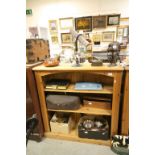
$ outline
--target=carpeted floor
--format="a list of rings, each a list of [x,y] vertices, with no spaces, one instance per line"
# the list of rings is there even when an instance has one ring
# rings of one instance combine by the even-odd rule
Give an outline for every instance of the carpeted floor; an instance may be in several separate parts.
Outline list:
[[[28,142],[26,150],[27,155],[117,155],[111,151],[110,147],[101,145],[97,145],[93,144],[84,143],[69,141],[53,139],[45,138],[40,142],[37,142],[30,140]]]

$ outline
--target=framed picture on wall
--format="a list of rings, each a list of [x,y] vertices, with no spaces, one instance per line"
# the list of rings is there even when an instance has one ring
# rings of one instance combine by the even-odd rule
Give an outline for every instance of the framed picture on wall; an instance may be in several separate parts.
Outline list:
[[[128,37],[129,35],[129,26],[128,26],[124,28],[123,35],[124,37]]]
[[[108,32],[103,32],[102,39],[103,42],[113,42],[114,41],[114,37],[115,33],[114,31],[106,31]]]
[[[120,14],[116,14],[118,15],[108,15],[107,18],[107,25],[110,26],[115,25],[119,25],[120,21]]]
[[[62,43],[72,43],[72,35],[69,33],[61,33],[61,39]]]
[[[58,35],[53,35],[52,37],[51,35],[51,40],[53,44],[58,44]]]
[[[94,42],[101,42],[102,40],[102,33],[94,33],[92,36],[93,43]]]
[[[107,22],[107,16],[93,16],[92,20],[93,22],[93,26],[92,24],[93,28],[93,29],[106,28]]]
[[[67,30],[74,27],[74,22],[72,17],[68,17],[70,18],[61,18],[59,19],[60,29],[63,30]]]
[[[57,20],[49,20],[49,27],[50,33],[53,33],[54,31],[54,33],[58,31]]]
[[[127,25],[121,25],[117,26],[117,31],[116,40],[121,43],[123,42],[127,44],[129,41],[129,26]]]
[[[75,18],[75,30],[91,31],[92,31],[92,16],[86,16],[88,17],[83,17]]]
[[[122,36],[124,31],[124,29],[122,28],[117,28],[117,36]]]

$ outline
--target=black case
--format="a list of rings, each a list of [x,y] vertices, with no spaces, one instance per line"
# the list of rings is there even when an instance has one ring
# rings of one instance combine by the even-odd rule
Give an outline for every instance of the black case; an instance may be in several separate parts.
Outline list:
[[[80,108],[81,102],[79,97],[78,96],[62,95],[47,95],[46,98],[47,108],[51,109],[62,110],[76,110]]]
[[[109,138],[109,127],[107,119],[106,121],[104,118],[99,116],[100,117],[96,116],[84,116],[82,117],[81,117],[79,122],[78,125],[78,136],[81,138],[95,139],[102,140],[108,140]],[[83,125],[84,120],[93,120],[93,121],[97,120],[97,119],[104,122],[105,124],[105,120],[106,122],[106,127],[101,128],[96,131],[95,132],[92,127],[92,129],[86,129]]]

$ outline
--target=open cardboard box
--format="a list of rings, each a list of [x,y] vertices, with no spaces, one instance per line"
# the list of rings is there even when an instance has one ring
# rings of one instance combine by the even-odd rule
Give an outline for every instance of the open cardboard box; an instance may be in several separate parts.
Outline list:
[[[55,113],[51,119],[50,121],[51,131],[51,132],[55,133],[64,134],[68,134],[70,133],[72,129],[74,129],[76,125],[75,116],[74,114],[70,114],[68,115],[61,113]]]

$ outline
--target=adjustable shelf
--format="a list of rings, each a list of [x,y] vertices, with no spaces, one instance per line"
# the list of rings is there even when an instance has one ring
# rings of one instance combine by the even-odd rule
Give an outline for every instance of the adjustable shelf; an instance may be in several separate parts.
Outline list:
[[[64,90],[56,89],[45,88],[44,91],[49,92],[64,92],[79,93],[85,93],[100,94],[112,94],[113,92],[113,87],[112,86],[108,86],[108,85],[103,86],[102,90],[75,90],[75,84],[70,84],[67,89]]]
[[[81,106],[80,109],[76,110],[58,110],[52,109],[48,109],[46,110],[51,111],[66,112],[81,113],[90,114],[102,115],[106,115],[111,116],[112,112],[110,105],[112,104],[108,103],[107,102],[108,105],[104,107],[100,108],[92,107],[88,106],[90,107],[86,106]]]

